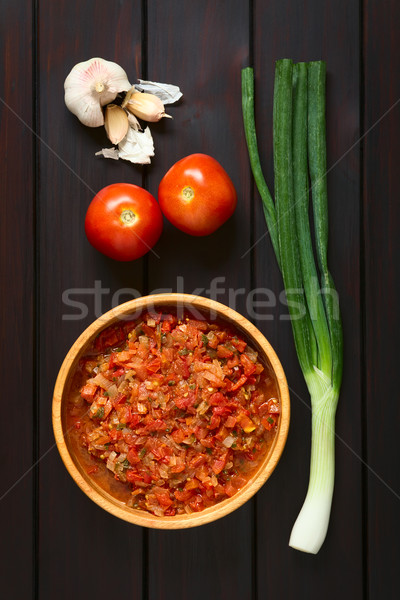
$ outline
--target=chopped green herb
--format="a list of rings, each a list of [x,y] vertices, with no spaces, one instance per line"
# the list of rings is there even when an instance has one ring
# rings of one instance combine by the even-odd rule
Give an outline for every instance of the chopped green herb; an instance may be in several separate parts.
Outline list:
[[[189,387],[192,391],[193,390],[196,388],[196,384],[190,384]]]
[[[211,455],[212,453],[212,449],[210,448],[206,448],[206,450],[207,454]]]
[[[142,459],[143,459],[147,452],[146,448],[142,448],[138,454],[139,458]]]
[[[168,383],[169,386],[173,386],[176,385],[176,381],[172,380],[171,379]]]
[[[104,407],[100,407],[95,414],[94,417],[100,419],[104,418]]]
[[[268,417],[267,420],[270,424],[274,424],[274,419],[270,417]]]
[[[129,459],[125,459],[122,463],[122,466],[123,464],[124,468],[128,468],[130,465],[129,461],[127,460]]]
[[[207,346],[209,342],[208,337],[204,334],[203,333],[201,337],[203,345],[206,346]]]
[[[117,430],[121,430],[125,428],[126,426],[126,424],[124,423],[118,423],[117,428]]]
[[[181,355],[184,356],[189,354],[189,350],[186,348],[184,348],[179,351],[180,356]]]

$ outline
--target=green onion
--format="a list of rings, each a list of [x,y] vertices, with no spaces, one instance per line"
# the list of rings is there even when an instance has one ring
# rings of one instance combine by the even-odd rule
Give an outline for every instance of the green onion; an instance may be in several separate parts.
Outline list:
[[[289,545],[305,552],[317,553],[324,542],[329,522],[334,484],[334,466],[335,416],[342,378],[343,360],[343,341],[337,294],[327,264],[328,213],[326,166],[325,88],[326,66],[322,61],[294,64],[290,59],[276,61],[274,92],[273,133],[275,188],[275,204],[268,190],[261,170],[255,131],[253,69],[247,68],[242,71],[243,116],[251,167],[263,204],[265,217],[284,283],[297,355],[311,398],[312,416],[312,437],[309,487],[305,501],[291,533]],[[314,255],[309,215],[309,177],[311,184],[317,266]]]

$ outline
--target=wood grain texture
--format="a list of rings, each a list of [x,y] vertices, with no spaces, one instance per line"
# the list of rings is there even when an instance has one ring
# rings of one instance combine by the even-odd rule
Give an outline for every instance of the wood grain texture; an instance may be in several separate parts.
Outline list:
[[[99,576],[99,559],[106,561],[108,573],[120,573],[119,590],[121,596],[139,598],[142,593],[142,533],[140,529],[112,517],[89,501],[74,483],[63,466],[54,443],[51,421],[51,400],[55,379],[65,354],[73,342],[89,323],[112,306],[141,293],[143,284],[142,260],[123,265],[104,257],[88,244],[83,227],[86,210],[94,194],[104,186],[121,180],[141,185],[142,169],[124,161],[108,161],[93,155],[102,147],[110,146],[103,128],[90,129],[83,126],[64,106],[63,85],[65,78],[76,63],[97,56],[120,63],[134,81],[141,66],[141,3],[125,1],[113,3],[102,1],[42,2],[39,7],[40,133],[43,143],[40,147],[40,322],[41,327],[40,354],[40,454],[52,449],[40,463],[39,597],[44,599],[73,598],[78,588],[80,597],[112,597],[116,578]],[[71,301],[82,302],[82,307],[71,306]]]
[[[295,61],[325,60],[327,64],[327,114],[329,225],[329,263],[339,293],[344,327],[345,359],[344,376],[336,421],[336,468],[335,489],[330,526],[324,545],[317,556],[307,556],[288,547],[290,532],[306,495],[309,474],[311,417],[308,393],[297,361],[291,328],[281,294],[283,288],[270,241],[265,237],[254,249],[255,286],[272,290],[277,305],[262,311],[273,320],[260,319],[257,324],[276,348],[286,369],[292,400],[292,427],[282,462],[266,488],[257,496],[258,549],[257,554],[259,598],[314,597],[335,598],[346,588],[346,597],[363,598],[363,542],[361,460],[361,381],[359,235],[359,186],[360,150],[357,143],[359,132],[359,58],[358,4],[345,2],[280,1],[267,3],[256,0],[254,16],[254,47],[256,90],[256,115],[261,157],[267,181],[273,193],[272,110],[275,59],[291,58]],[[255,240],[260,239],[265,233],[260,200],[256,195],[255,214]],[[276,572],[290,573],[290,577],[284,577],[277,592],[275,576]],[[336,576],[340,564],[340,579]]]
[[[367,549],[369,562],[368,591],[370,600],[386,597],[398,597],[400,589],[398,578],[400,523],[400,457],[398,449],[400,414],[397,379],[397,341],[400,330],[399,304],[400,300],[400,275],[399,271],[400,251],[399,231],[400,215],[399,201],[400,191],[398,168],[400,157],[400,85],[398,74],[400,67],[400,56],[396,39],[400,24],[400,5],[393,1],[382,3],[364,1],[364,69],[365,75],[364,92],[365,102],[364,125],[364,206],[365,278],[365,350],[367,449],[366,464],[368,527]]]
[[[240,257],[249,245],[251,228],[249,186],[249,176],[245,146],[239,142],[243,139],[240,91],[240,69],[247,63],[249,48],[249,3],[238,0],[195,0],[191,2],[148,0],[148,77],[157,81],[166,81],[179,85],[184,95],[182,101],[168,111],[174,118],[153,128],[156,147],[156,157],[148,175],[149,190],[155,194],[162,176],[175,161],[195,152],[210,154],[221,163],[232,179],[238,194],[238,206],[234,216],[214,234],[205,238],[193,238],[165,223],[164,233],[157,247],[160,260],[149,256],[149,290],[164,288],[209,296],[236,308],[246,314],[246,294],[250,284],[250,258],[241,262]],[[179,600],[198,600],[204,596],[204,582],[208,582],[207,593],[210,600],[249,596],[253,586],[253,523],[252,502],[217,523],[190,531],[159,534],[151,532],[149,536],[149,597],[156,600],[173,597]]]
[[[34,586],[33,542],[35,533],[34,524],[34,472],[32,468],[34,461],[33,427],[34,411],[34,320],[34,177],[32,159],[34,145],[32,103],[32,65],[31,42],[32,15],[30,2],[0,2],[0,54],[3,60],[0,75],[0,162],[2,173],[0,180],[1,213],[0,224],[0,278],[1,300],[0,332],[2,351],[1,367],[3,422],[1,440],[0,528],[1,532],[0,553],[0,576],[3,594],[8,597],[31,598],[31,590]],[[15,443],[15,431],[19,436],[18,448]],[[22,564],[24,569],[24,578],[20,576]]]
[[[2,208],[0,223],[0,257],[3,406],[8,406],[2,431],[0,523],[2,533],[0,570],[3,594],[10,598],[61,599],[118,596],[142,600],[200,600],[206,592],[209,599],[345,598],[374,600],[398,596],[400,466],[397,440],[400,419],[395,381],[400,292],[398,222],[399,103],[399,2],[290,0],[200,0],[38,1],[0,0],[0,45],[2,61],[0,80],[0,193]],[[287,446],[276,471],[252,501],[220,521],[187,531],[146,531],[112,517],[89,501],[73,482],[58,456],[51,427],[51,403],[56,374],[69,347],[90,322],[114,305],[159,288],[213,296],[240,311],[258,325],[282,360],[292,391],[292,421]],[[345,372],[337,418],[336,485],[331,523],[326,541],[318,556],[306,556],[287,547],[290,531],[305,496],[309,469],[310,411],[281,294],[281,278],[266,231],[259,198],[253,187],[244,140],[240,101],[240,70],[253,54],[256,79],[256,114],[261,156],[267,181],[272,188],[272,102],[274,61],[285,56],[300,60],[326,59],[328,70],[328,187],[330,207],[330,263],[340,296],[344,322]],[[239,196],[237,213],[216,234],[204,239],[191,238],[167,224],[154,253],[130,264],[119,264],[99,254],[88,244],[82,228],[86,209],[96,190],[117,181],[145,184],[155,196],[162,175],[178,158],[199,151],[213,155],[231,175]],[[109,144],[102,129],[86,129],[63,105],[63,81],[74,64],[97,55],[122,64],[133,82],[140,77],[180,84],[185,98],[169,110],[175,119],[152,125],[157,154],[148,169],[94,157],[95,151]],[[32,77],[32,36],[36,6],[38,10],[38,86]],[[38,488],[30,472],[37,435],[41,439]],[[29,128],[34,125],[37,101],[40,138],[35,141]],[[113,576],[98,577],[99,558]],[[360,151],[360,116],[365,136]],[[21,437],[16,452],[14,431]],[[36,401],[39,414],[39,431],[36,427]],[[34,240],[38,251],[35,272]],[[250,13],[254,18],[251,38]],[[35,200],[35,182],[40,186]]]

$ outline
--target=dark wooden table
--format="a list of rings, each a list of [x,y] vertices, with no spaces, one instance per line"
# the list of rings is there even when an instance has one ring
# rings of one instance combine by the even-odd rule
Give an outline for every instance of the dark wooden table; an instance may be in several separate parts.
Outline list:
[[[127,598],[149,600],[339,598],[379,600],[398,597],[400,518],[400,406],[397,387],[400,285],[399,196],[400,55],[398,49],[400,4],[394,0],[291,0],[141,0],[99,1],[1,0],[0,150],[1,180],[1,411],[1,588],[5,599]],[[276,348],[286,370],[291,391],[292,421],[286,449],[276,472],[256,497],[235,513],[211,525],[181,532],[148,531],[115,519],[87,499],[67,473],[55,447],[51,424],[52,392],[58,369],[70,345],[93,319],[117,303],[161,288],[211,295],[250,316]],[[281,298],[282,284],[250,172],[241,119],[240,70],[249,63],[255,66],[259,144],[267,180],[272,184],[271,126],[274,60],[285,57],[301,60],[326,59],[328,70],[328,141],[330,217],[330,261],[340,295],[345,335],[345,371],[337,418],[336,485],[330,527],[324,547],[316,557],[289,549],[288,537],[306,492],[310,449],[310,410],[305,386],[297,363],[287,311]],[[93,192],[112,182],[124,181],[142,185],[155,194],[162,175],[177,159],[194,152],[205,152],[218,159],[232,176],[240,198],[235,216],[210,238],[192,239],[167,224],[155,252],[131,264],[115,263],[95,251],[86,240],[82,223]],[[63,104],[63,81],[74,64],[97,55],[122,64],[133,83],[137,77],[179,84],[184,94],[183,102],[169,110],[175,119],[152,126],[157,156],[147,168],[97,158],[93,154],[107,143],[103,129],[85,129]],[[272,290],[270,306],[252,308],[249,294],[256,288]],[[86,305],[84,317],[67,299]]]

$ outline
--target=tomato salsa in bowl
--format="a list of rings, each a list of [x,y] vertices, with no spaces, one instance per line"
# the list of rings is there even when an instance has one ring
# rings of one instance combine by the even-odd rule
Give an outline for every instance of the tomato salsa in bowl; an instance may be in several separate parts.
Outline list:
[[[139,525],[157,528],[184,528],[210,522],[238,508],[258,490],[275,468],[286,441],[290,409],[286,380],[280,363],[269,343],[251,323],[230,308],[208,299],[184,294],[160,294],[127,302],[102,316],[83,333],[71,349],[62,366],[56,383],[53,402],[53,423],[56,440],[62,459],[75,481],[91,499],[116,516]]]

